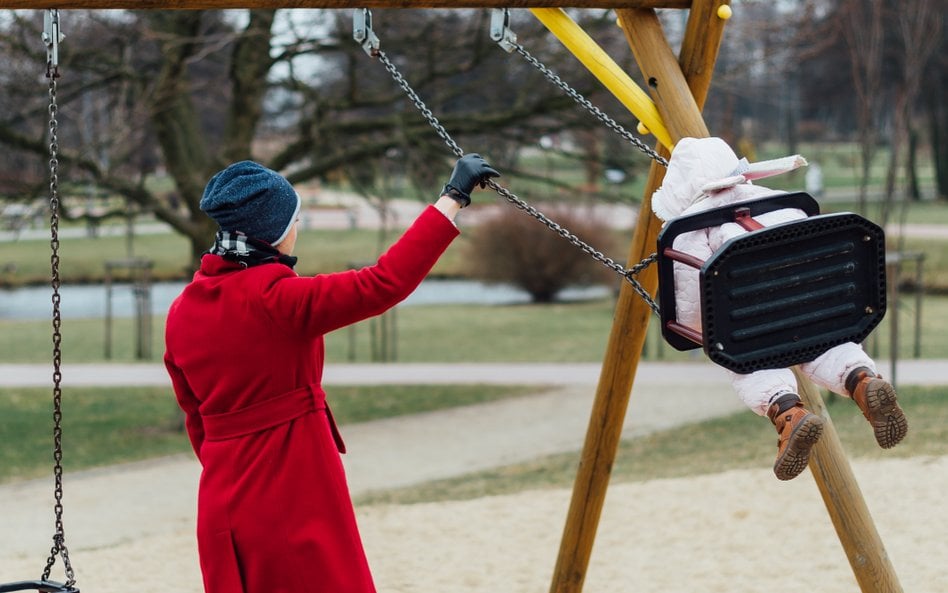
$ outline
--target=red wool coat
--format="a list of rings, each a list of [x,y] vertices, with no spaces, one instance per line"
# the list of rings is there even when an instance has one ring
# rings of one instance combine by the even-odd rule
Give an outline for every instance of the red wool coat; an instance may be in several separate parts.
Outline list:
[[[165,361],[179,404],[186,414],[188,436],[203,467],[198,494],[197,536],[205,589],[209,593],[367,593],[375,591],[359,535],[340,456],[344,450],[321,388],[324,353],[324,334],[381,313],[403,300],[416,288],[459,231],[443,214],[429,206],[373,267],[303,278],[281,263],[245,268],[214,255],[205,255],[193,280],[173,303],[167,317]]]

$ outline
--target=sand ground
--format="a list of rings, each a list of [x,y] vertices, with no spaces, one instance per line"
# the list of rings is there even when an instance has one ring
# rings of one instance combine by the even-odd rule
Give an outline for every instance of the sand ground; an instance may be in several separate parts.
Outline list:
[[[787,593],[846,593],[860,591],[811,477],[807,474],[790,483],[780,483],[765,470],[745,470],[696,477],[612,485],[608,494],[584,590],[603,593],[633,591],[750,593],[777,590]],[[360,525],[379,591],[434,593],[536,593],[548,591],[570,495],[569,490],[543,490],[465,501],[393,506],[373,506],[358,509]],[[905,592],[940,593],[948,590],[948,521],[944,500],[948,469],[948,456],[854,462],[853,467],[881,537]],[[161,532],[102,547],[89,546],[88,542],[73,548],[72,555],[83,590],[104,593],[135,591],[143,593],[201,593],[193,534],[193,517],[184,512]],[[37,558],[3,557],[3,575],[33,575],[42,568]]]
[[[777,482],[767,467],[685,478],[610,485],[586,580],[586,592],[660,591],[665,593],[722,592],[846,593],[860,591],[810,472],[789,483]],[[550,489],[473,500],[409,505],[373,505],[356,509],[366,547],[380,593],[541,593],[549,588],[570,497],[569,489]],[[106,593],[123,591],[201,593],[194,534],[194,503],[199,467],[190,455],[67,474],[66,521],[70,552],[83,591]],[[578,371],[555,390],[504,402],[344,427],[350,450],[346,463],[353,492],[414,483],[580,448],[594,388],[586,374]],[[943,493],[948,489],[948,457],[888,458],[876,461],[856,460],[851,465],[904,591],[914,593],[948,593],[948,519]],[[0,581],[35,579],[41,573],[52,530],[52,508],[49,479],[0,486]],[[693,406],[695,382],[642,368],[626,423],[625,435],[642,434],[680,423],[741,410],[728,386],[702,367],[695,367],[708,406]],[[480,445],[493,444],[474,453],[471,440],[476,436]],[[542,369],[538,378],[551,379],[550,369]],[[484,438],[488,426],[496,438]]]

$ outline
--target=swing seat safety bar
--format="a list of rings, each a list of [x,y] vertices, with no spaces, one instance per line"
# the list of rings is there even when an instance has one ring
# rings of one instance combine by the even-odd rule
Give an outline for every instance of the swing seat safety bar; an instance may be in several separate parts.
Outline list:
[[[0,584],[0,593],[5,593],[19,591],[38,591],[44,593],[80,593],[79,589],[75,587],[51,581],[23,581],[4,584]]]
[[[812,360],[827,350],[845,342],[862,342],[883,319],[886,310],[885,245],[883,229],[862,217],[851,213],[819,215],[819,206],[810,195],[800,192],[743,202],[671,220],[658,238],[659,295],[663,337],[679,351],[701,347],[713,362],[741,374],[769,368],[782,368]],[[728,241],[705,262],[673,249],[674,239],[682,233],[717,226],[733,221],[753,230]],[[703,333],[677,322],[674,272],[675,262],[698,268]],[[763,228],[745,219],[782,208],[799,208],[807,214],[807,218]]]

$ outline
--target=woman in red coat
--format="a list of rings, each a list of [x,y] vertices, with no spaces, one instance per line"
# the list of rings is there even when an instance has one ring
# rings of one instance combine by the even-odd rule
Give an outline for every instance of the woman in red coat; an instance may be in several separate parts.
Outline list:
[[[460,208],[470,203],[470,191],[498,173],[476,154],[460,158],[442,194],[374,265],[358,270],[302,278],[293,271],[300,198],[287,180],[277,173],[251,161],[238,162],[211,178],[199,206],[220,226],[213,248],[202,257],[200,269],[171,307],[167,318],[165,361],[179,404],[186,414],[187,433],[203,469],[199,486],[197,532],[201,565],[206,593],[369,593],[375,590],[357,527],[340,455],[345,449],[320,386],[324,359],[324,334],[381,313],[403,300],[417,287],[458,233],[452,219]]]

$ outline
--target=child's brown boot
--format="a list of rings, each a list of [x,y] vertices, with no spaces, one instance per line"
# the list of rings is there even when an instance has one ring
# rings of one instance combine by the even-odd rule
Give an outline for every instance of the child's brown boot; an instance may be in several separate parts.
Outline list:
[[[875,438],[880,447],[887,449],[896,445],[906,436],[908,428],[906,418],[898,403],[895,391],[891,384],[864,367],[859,367],[850,373],[846,381],[846,388],[873,428]]]
[[[773,401],[768,410],[768,416],[774,424],[779,435],[777,456],[774,466],[774,473],[779,480],[790,480],[800,474],[807,466],[811,449],[819,440],[823,431],[823,419],[805,409],[798,395],[789,393],[780,396]]]

